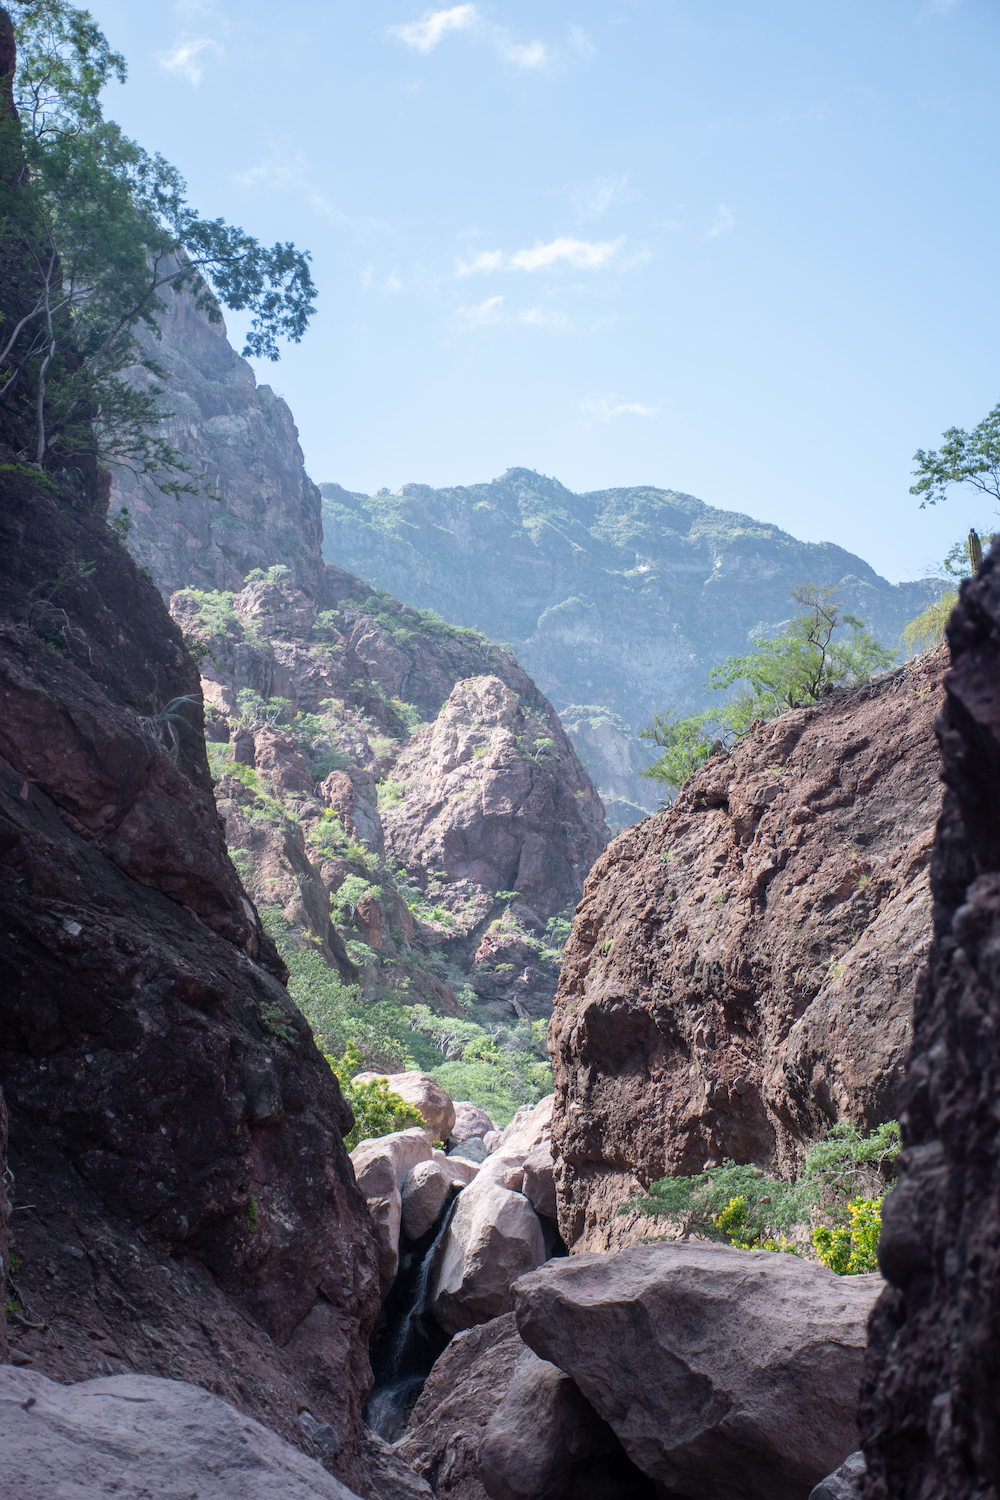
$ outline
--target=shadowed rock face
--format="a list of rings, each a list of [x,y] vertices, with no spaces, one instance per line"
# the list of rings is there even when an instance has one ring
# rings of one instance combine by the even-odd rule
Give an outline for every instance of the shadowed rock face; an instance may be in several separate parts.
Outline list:
[[[954,666],[945,680],[946,702],[937,726],[946,791],[931,862],[935,940],[916,994],[913,1047],[903,1088],[903,1141],[899,1185],[887,1202],[880,1248],[880,1265],[891,1284],[873,1313],[861,1428],[868,1464],[867,1500],[909,1500],[934,1494],[953,1500],[994,1495],[1000,1478],[1000,1210],[996,1102],[1000,1092],[1000,973],[1000,585],[1000,566],[994,549],[976,580],[965,584],[947,632]]]
[[[230,862],[211,792],[196,669],[159,595],[108,533],[100,507],[5,473],[0,500],[0,689],[6,706],[0,720],[0,1078],[10,1117],[10,1163],[16,1182],[15,1243],[24,1322],[15,1325],[17,1348],[41,1372],[63,1380],[128,1371],[180,1375],[213,1387],[311,1452],[297,1414],[305,1407],[333,1426],[343,1446],[342,1470],[349,1479],[361,1405],[370,1380],[366,1342],[377,1304],[377,1273],[369,1219],[340,1138],[352,1119],[336,1083],[279,979],[284,971]],[[171,756],[165,706],[190,694],[196,701],[176,705],[176,760]]]
[[[572,1249],[608,1250],[647,1237],[647,1221],[617,1217],[617,1208],[635,1189],[669,1173],[689,1174],[725,1157],[785,1170],[839,1117],[871,1125],[891,1116],[908,1042],[912,984],[929,941],[930,911],[926,866],[940,799],[932,732],[944,663],[940,652],[853,699],[788,713],[759,729],[730,755],[705,762],[663,819],[648,819],[609,844],[588,878],[565,957],[550,1034],[556,1090],[553,1137],[559,1164],[560,1233]]]

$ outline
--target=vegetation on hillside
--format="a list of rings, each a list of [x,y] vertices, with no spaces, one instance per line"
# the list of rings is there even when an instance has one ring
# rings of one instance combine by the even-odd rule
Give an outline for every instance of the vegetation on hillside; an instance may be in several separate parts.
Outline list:
[[[877,1270],[877,1244],[887,1180],[901,1147],[898,1123],[888,1121],[864,1136],[853,1122],[840,1121],[831,1128],[825,1139],[809,1148],[802,1173],[792,1181],[773,1178],[754,1165],[738,1165],[730,1160],[693,1176],[668,1177],[652,1183],[647,1194],[632,1197],[618,1210],[619,1214],[637,1213],[669,1221],[676,1239],[694,1235],[748,1250],[765,1249],[815,1257],[840,1275]]]
[[[893,653],[876,640],[859,617],[845,610],[834,588],[806,584],[791,590],[800,613],[775,637],[759,636],[754,650],[746,655],[729,657],[709,672],[708,687],[719,690],[738,687],[737,697],[717,708],[673,719],[669,713],[659,714],[639,734],[662,748],[664,753],[641,774],[675,791],[710,754],[746,734],[755,721],[768,720],[789,709],[816,703],[836,690],[856,686],[893,663]]]

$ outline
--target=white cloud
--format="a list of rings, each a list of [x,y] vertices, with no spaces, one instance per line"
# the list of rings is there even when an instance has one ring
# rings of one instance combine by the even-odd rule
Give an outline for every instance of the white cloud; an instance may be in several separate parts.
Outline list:
[[[521,270],[531,272],[564,262],[579,270],[595,270],[604,268],[615,261],[624,242],[624,237],[605,242],[592,242],[561,235],[547,244],[520,250],[509,256],[498,250],[478,253],[470,263],[458,262],[457,275],[461,277],[500,270]],[[646,258],[647,251],[639,257]]]
[[[312,181],[309,174],[309,165],[303,154],[288,155],[274,150],[268,157],[245,173],[234,175],[233,180],[245,187],[259,186],[274,191],[290,190],[304,196],[316,210],[328,217],[332,215],[332,206],[328,198]]]
[[[542,328],[554,332],[572,332],[572,324],[564,313],[554,310],[541,307],[535,307],[519,312],[516,320],[521,323]]]
[[[613,418],[627,414],[644,417],[655,415],[655,408],[646,406],[636,402],[618,402],[615,395],[609,396],[589,396],[579,403],[581,410],[603,422],[608,422]]]
[[[502,315],[500,309],[504,299],[499,295],[487,299],[480,304],[473,306],[463,306],[454,313],[451,321],[463,331],[469,331],[499,322]]]
[[[467,3],[428,13],[420,21],[398,24],[389,27],[389,33],[401,39],[409,48],[424,54],[429,54],[448,33],[456,31],[474,31],[491,45],[496,53],[505,61],[523,69],[536,70],[545,67],[551,59],[546,43],[536,40],[525,43],[517,42],[506,28],[484,21],[476,4]]]
[[[711,238],[726,235],[732,232],[735,226],[735,215],[732,209],[723,203],[719,203],[714,217],[707,231],[707,236]]]
[[[602,215],[614,203],[628,201],[637,196],[628,188],[629,176],[626,174],[618,178],[598,177],[590,182],[572,190],[570,194],[570,201],[575,205],[579,219],[595,218]]]
[[[388,31],[400,38],[407,46],[424,54],[429,53],[448,32],[470,29],[479,19],[476,4],[462,4],[449,9],[433,12],[420,21],[391,26]]]
[[[373,265],[369,264],[362,273],[361,281],[363,287],[367,290],[372,289],[386,293],[397,293],[406,290],[395,269],[389,273],[384,282],[376,283],[375,278],[375,273]]]
[[[204,75],[204,64],[197,59],[209,48],[217,54],[221,52],[219,45],[210,37],[183,39],[172,51],[158,53],[158,60],[164,69],[185,77],[194,87],[200,83]]]
[[[580,26],[572,25],[570,29],[570,42],[572,47],[580,56],[589,57],[596,55],[597,49]]]

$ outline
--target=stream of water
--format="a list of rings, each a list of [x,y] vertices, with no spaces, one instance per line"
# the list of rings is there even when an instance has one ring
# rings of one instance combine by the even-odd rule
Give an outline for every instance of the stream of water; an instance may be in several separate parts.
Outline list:
[[[445,1233],[458,1195],[443,1212],[437,1226],[401,1258],[400,1273],[386,1303],[386,1325],[372,1338],[371,1357],[375,1384],[363,1412],[364,1422],[387,1441],[393,1442],[401,1435],[432,1366],[447,1342],[447,1336],[424,1318],[439,1245]]]

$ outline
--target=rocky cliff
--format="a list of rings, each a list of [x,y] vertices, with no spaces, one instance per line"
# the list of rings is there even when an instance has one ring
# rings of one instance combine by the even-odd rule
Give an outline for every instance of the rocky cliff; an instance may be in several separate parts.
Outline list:
[[[784,715],[759,727],[728,756],[714,756],[686,785],[670,810],[617,836],[589,875],[565,957],[550,1035],[557,1094],[553,1138],[559,1157],[560,1229],[571,1249],[607,1250],[645,1237],[649,1226],[616,1216],[618,1207],[638,1187],[669,1173],[693,1173],[726,1157],[788,1172],[806,1146],[842,1116],[870,1125],[891,1117],[909,1043],[913,984],[930,940],[927,864],[941,797],[931,724],[940,705],[944,651],[897,671],[852,697]]]
[[[596,735],[573,730],[574,743],[608,804],[621,803],[616,820],[626,824],[657,805],[657,791],[637,774],[650,758],[633,736],[655,711],[701,707],[708,670],[728,654],[744,653],[754,630],[769,630],[793,613],[788,591],[800,583],[836,584],[845,600],[886,644],[894,648],[903,627],[939,591],[931,582],[891,585],[858,557],[830,543],[802,543],[776,527],[712,507],[690,496],[649,486],[575,494],[548,477],[516,467],[490,483],[444,489],[409,483],[396,494],[361,495],[332,484],[322,484],[325,554],[415,606],[431,607],[495,640],[515,642],[519,658],[568,724],[605,725]],[[627,724],[624,732],[611,721],[616,714]]]
[[[112,469],[111,514],[120,516],[123,506],[131,523],[128,548],[166,597],[177,588],[240,589],[247,572],[281,563],[295,583],[315,594],[322,567],[318,549],[322,533],[319,493],[306,474],[290,408],[267,386],[258,386],[249,364],[235,353],[227,339],[224,322],[212,324],[187,293],[178,297],[166,287],[160,294],[167,308],[157,319],[161,339],[143,328],[138,341],[165,372],[161,434],[182,454],[190,473],[174,476],[196,487],[194,494],[163,494],[156,482],[169,476],[138,474],[123,464]],[[156,381],[139,366],[130,378],[144,389]]]
[[[931,861],[934,943],[916,993],[913,1047],[902,1092],[903,1151],[899,1185],[886,1203],[879,1258],[890,1285],[873,1311],[861,1426],[868,1463],[867,1500],[909,1500],[935,1494],[955,1500],[996,1494],[1000,1471],[997,1391],[1000,1380],[998,1216],[997,1181],[1000,1170],[995,1119],[1000,1076],[997,1042],[1000,1006],[997,954],[1000,949],[1000,720],[996,688],[1000,677],[1000,562],[994,549],[975,580],[965,584],[947,631],[954,666],[945,679],[945,707],[936,725],[946,788]]]
[[[5,709],[0,722],[0,905],[0,1080],[9,1113],[12,1227],[13,1360],[64,1380],[128,1370],[182,1376],[208,1386],[313,1452],[298,1415],[305,1409],[326,1425],[343,1474],[354,1473],[360,1409],[370,1381],[366,1340],[377,1305],[377,1279],[369,1218],[340,1139],[352,1117],[282,981],[284,969],[227,854],[206,756],[197,670],[161,598],[108,531],[100,498],[70,491],[15,467],[3,472],[0,537],[6,563],[0,583],[0,672]]]

